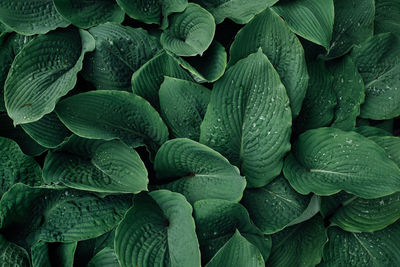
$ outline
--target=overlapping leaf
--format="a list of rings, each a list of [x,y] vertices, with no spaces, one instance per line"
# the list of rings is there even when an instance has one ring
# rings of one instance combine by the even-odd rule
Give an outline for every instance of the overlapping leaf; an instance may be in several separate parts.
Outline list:
[[[400,36],[400,26],[398,23],[398,15],[400,12],[400,1],[396,0],[375,0],[375,14],[374,33],[376,34],[380,33],[391,32],[399,36]]]
[[[77,246],[77,242],[63,243],[53,243],[39,242],[32,246],[31,250],[32,260],[32,267],[50,267],[54,266],[67,267],[73,267],[75,250]]]
[[[24,267],[29,267],[30,265],[29,255],[28,254],[24,248],[20,247],[13,243],[9,242],[5,239],[3,235],[0,235],[0,266],[3,267],[13,266]]]

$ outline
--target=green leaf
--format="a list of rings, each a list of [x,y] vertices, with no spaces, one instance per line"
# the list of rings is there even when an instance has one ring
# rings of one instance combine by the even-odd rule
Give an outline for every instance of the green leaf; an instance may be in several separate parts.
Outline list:
[[[145,23],[150,24],[159,24],[163,23],[163,26],[167,26],[167,19],[169,15],[176,12],[180,12],[184,11],[187,5],[187,0],[165,0],[161,1],[145,0],[117,0],[117,2],[121,7],[131,18],[136,19]]]
[[[206,266],[207,267],[233,266],[259,267],[265,266],[264,260],[260,252],[257,247],[252,244],[248,241],[236,230],[235,234],[232,237],[216,254]]]
[[[34,159],[23,154],[16,142],[10,139],[0,137],[0,197],[12,187],[15,183],[22,183],[33,186],[41,184],[41,176],[42,172],[40,166]]]
[[[79,0],[53,0],[57,11],[68,21],[74,25],[81,28],[88,28],[104,23],[108,22],[112,22],[121,23],[124,19],[124,13],[117,4],[114,0],[87,0],[83,1]]]
[[[318,215],[310,220],[300,224],[291,227],[272,235],[272,249],[271,254],[267,262],[267,266],[297,266],[301,267],[312,266],[316,266],[321,260],[324,246],[328,239],[321,216]]]
[[[200,137],[200,125],[202,122],[210,99],[211,91],[205,87],[189,81],[173,78],[165,76],[164,81],[161,85],[159,90],[160,108],[161,114],[174,137],[189,138],[193,140],[198,141]]]
[[[0,235],[0,266],[3,267],[13,266],[20,267],[30,267],[30,263],[29,256],[25,249],[16,245],[16,244],[9,242],[5,239],[3,235]]]
[[[77,242],[65,243],[52,243],[38,242],[32,246],[31,250],[32,260],[32,267],[50,267],[54,266],[61,267],[73,267],[74,263],[74,256],[77,245]]]
[[[267,8],[266,10],[256,16],[244,27],[238,33],[230,49],[230,60],[228,65],[231,66],[241,59],[246,57],[250,54],[256,52],[261,47],[264,53],[268,58],[278,73],[286,89],[290,102],[293,117],[297,116],[300,111],[303,100],[305,96],[308,82],[308,77],[307,68],[304,55],[304,51],[298,39],[290,30],[285,22],[271,9]]]
[[[390,33],[385,33],[374,36],[352,50],[351,56],[359,71],[363,78],[365,85],[366,96],[365,101],[361,108],[361,117],[377,120],[390,119],[400,115],[400,62],[400,38]]]
[[[101,235],[113,229],[119,222],[130,205],[132,200],[128,197],[122,196],[109,196],[102,198],[80,191],[70,189],[38,187],[34,188],[21,184],[16,184],[6,193],[0,201],[0,226],[5,237],[10,240],[15,241],[25,246],[30,246],[39,240],[50,242],[71,242],[93,238]]]
[[[241,24],[245,24],[251,20],[253,16],[257,14],[264,9],[275,4],[279,0],[254,0],[250,1],[238,0],[194,0],[194,2],[198,3],[208,10],[214,17],[217,24],[222,23],[227,17],[236,23]]]
[[[96,47],[95,51],[87,55],[87,58],[85,59],[82,74],[85,79],[93,84],[97,89],[104,90],[122,90],[129,91],[131,84],[131,78],[133,73],[141,66],[154,56],[159,49],[159,42],[155,37],[150,35],[147,31],[140,28],[133,28],[111,23],[107,23],[89,29],[90,34],[92,34],[96,41]]]
[[[172,14],[169,18],[169,26],[162,32],[160,41],[164,48],[165,49],[179,56],[189,56],[202,55],[210,45],[213,39],[215,31],[215,22],[213,17],[209,12],[198,5],[190,2],[184,12]]]
[[[60,102],[57,106],[56,112],[63,123],[73,132],[79,136],[91,139],[98,139],[111,140],[116,138],[120,139],[130,146],[135,147],[145,145],[150,151],[156,151],[158,147],[168,139],[168,130],[158,113],[153,109],[149,103],[142,98],[128,92],[100,90],[83,93],[70,97]]]
[[[360,126],[355,129],[355,133],[356,132],[366,137],[375,136],[391,136],[393,135],[389,132],[383,129],[375,127],[369,126]]]
[[[187,57],[183,58],[181,57],[175,56],[179,64],[185,69],[190,72],[195,81],[202,83],[207,82],[213,82],[219,79],[223,74],[225,70],[227,61],[227,54],[224,47],[218,42],[213,41],[207,50],[203,54],[202,56],[191,57]]]
[[[159,108],[159,96],[158,92],[160,87],[164,80],[165,76],[193,81],[190,75],[181,68],[178,63],[174,58],[164,51],[162,51],[146,63],[133,74],[132,79],[132,91],[136,94],[144,98],[151,103],[151,105],[157,109]]]
[[[288,99],[285,88],[281,82],[277,73],[260,48],[257,53],[251,54],[246,58],[239,61],[227,71],[221,79],[216,82],[211,94],[211,98],[201,129],[200,141],[222,154],[233,164],[240,167],[242,173],[246,178],[249,187],[260,187],[268,183],[280,173],[283,163],[283,157],[290,150],[291,116]]]
[[[265,261],[268,257],[271,247],[271,240],[269,236],[264,236],[260,230],[251,222],[247,210],[241,205],[237,203],[233,203],[229,201],[216,199],[209,199],[195,202],[193,206],[194,210],[194,216],[196,224],[196,230],[199,241],[203,262],[208,262],[224,245],[235,233],[237,229],[247,240],[258,248],[262,255]]]
[[[400,26],[398,22],[398,14],[400,14],[400,0],[375,0],[375,14],[374,33],[377,34],[381,33],[390,32],[400,37]]]
[[[350,57],[346,57],[340,61],[333,64],[329,65],[329,70],[332,72],[334,80],[333,84],[334,84],[333,88],[336,94],[337,104],[335,111],[335,117],[331,126],[344,130],[353,130],[356,125],[356,119],[360,114],[360,106],[364,101],[365,97],[363,80],[356,67]]]
[[[306,130],[326,126],[330,124],[334,117],[335,109],[337,102],[334,87],[334,79],[333,77],[326,67],[324,61],[316,61],[308,64],[308,70],[310,78],[307,91],[300,114],[296,121],[295,128],[297,132],[302,132]]]
[[[244,196],[241,202],[247,209],[253,222],[265,234],[271,234],[280,231],[286,227],[309,219],[319,212],[319,201],[318,197],[306,196],[301,195],[292,189],[286,179],[280,176],[266,186],[261,188],[245,190]]]
[[[375,10],[374,0],[334,0],[335,23],[333,29],[333,34],[327,57],[332,58],[340,57],[350,51],[353,46],[359,44],[373,35],[373,30]]]
[[[284,18],[293,32],[308,40],[324,47],[328,50],[332,35],[334,20],[334,0],[298,0],[296,1],[281,1],[276,5],[273,8],[276,12]]]
[[[375,267],[388,266],[398,266],[400,263],[400,245],[398,241],[400,238],[400,222],[398,222],[382,230],[372,233],[352,233],[346,232],[337,227],[330,227],[328,230],[329,241],[324,250],[323,262],[320,266],[324,267],[333,266],[371,266]]]
[[[183,266],[187,267],[196,266],[200,267],[200,254],[199,247],[195,231],[195,225],[192,216],[192,208],[182,195],[166,190],[153,191],[149,194],[141,194],[135,197],[133,207],[129,209],[124,218],[116,229],[115,240],[115,250],[122,267],[139,266],[169,266],[174,267]]]
[[[301,135],[295,143],[291,154],[286,159],[284,169],[284,174],[294,189],[303,195],[312,192],[319,195],[331,195],[343,190],[347,192],[363,198],[377,198],[392,194],[400,190],[400,169],[393,161],[388,158],[384,150],[371,140],[354,132],[345,132],[336,128],[318,128],[320,129],[310,130]]]
[[[246,182],[244,178],[240,176],[238,169],[230,164],[222,155],[206,146],[188,139],[177,138],[166,142],[158,151],[155,159],[154,168],[157,174],[157,178],[160,182],[167,183],[160,187],[183,194],[190,203],[203,199],[224,199],[234,202],[238,202],[242,197]]]
[[[147,171],[137,152],[120,141],[96,142],[79,138],[74,135],[59,151],[49,152],[44,163],[43,178],[46,183],[53,183],[60,182],[69,187],[81,190],[91,191],[105,193],[137,193],[147,189],[148,180],[147,175]],[[89,150],[86,154],[78,149],[82,146]]]
[[[95,255],[89,262],[87,266],[88,267],[120,267],[117,257],[115,253],[114,249],[106,247]]]
[[[400,167],[400,137],[388,136],[372,136],[368,138],[370,139],[376,143],[385,150],[386,153],[388,157],[392,160]]]
[[[5,104],[8,114],[13,120],[15,125],[37,121],[45,115],[53,111],[56,103],[60,98],[68,93],[75,86],[77,79],[77,73],[81,70],[83,58],[85,53],[94,49],[94,39],[86,32],[71,28],[62,30],[54,31],[46,35],[39,36],[27,44],[16,57],[12,65],[5,84]]]
[[[63,18],[57,11],[52,0],[36,0],[30,1],[12,0],[0,1],[0,21],[13,30],[18,33],[26,35],[40,34],[44,34],[59,27],[67,27],[70,23]]]

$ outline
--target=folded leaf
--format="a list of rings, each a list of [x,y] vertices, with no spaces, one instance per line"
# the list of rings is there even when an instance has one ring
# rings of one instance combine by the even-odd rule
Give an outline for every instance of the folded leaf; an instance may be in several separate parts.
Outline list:
[[[285,22],[271,9],[267,8],[266,10],[256,16],[244,27],[238,33],[230,49],[230,57],[229,66],[233,65],[239,60],[246,57],[250,54],[256,52],[261,47],[263,52],[268,58],[278,73],[290,99],[290,104],[293,117],[297,116],[300,111],[303,100],[305,96],[308,82],[308,77],[307,68],[304,55],[304,51],[299,40],[290,30]]]
[[[396,0],[375,0],[375,14],[374,33],[377,34],[381,33],[390,32],[400,37],[400,26],[398,23],[398,15],[400,12],[400,1]]]
[[[119,91],[112,91],[102,90],[100,91],[94,91],[78,94],[61,101],[57,106],[56,112],[63,123],[73,132],[79,136],[91,139],[98,139],[111,140],[116,138],[120,139],[130,146],[135,147],[145,145],[150,151],[156,151],[158,147],[168,139],[168,130],[158,113],[151,107],[149,103],[140,97],[130,93]]]
[[[161,85],[159,92],[161,114],[174,137],[183,138],[189,138],[198,142],[200,135],[200,125],[203,120],[209,102],[211,91],[205,87],[189,81],[173,78],[165,76],[164,81]]]
[[[56,103],[60,98],[68,93],[75,86],[77,79],[77,73],[81,70],[83,58],[85,53],[94,49],[94,41],[91,35],[84,31],[73,28],[54,31],[46,35],[39,36],[27,44],[16,57],[12,65],[5,84],[5,103],[8,114],[13,120],[15,125],[37,121],[45,115],[53,111]]]
[[[89,262],[87,266],[88,267],[105,267],[103,266],[112,267],[119,267],[120,265],[116,256],[114,249],[106,247],[95,255]]]
[[[161,182],[165,183],[161,187],[183,194],[190,203],[203,199],[224,199],[234,202],[238,202],[242,197],[246,182],[236,167],[231,165],[222,155],[204,145],[188,139],[179,138],[168,141],[161,147],[157,153],[154,164],[154,168],[157,174],[157,179]]]
[[[29,256],[25,249],[16,245],[16,244],[7,241],[3,236],[4,235],[0,235],[0,258],[1,266],[11,266],[26,267],[30,267],[30,261]]]
[[[302,194],[307,194],[311,192],[320,195],[331,195],[343,190],[347,192],[363,198],[376,198],[386,196],[396,192],[400,190],[400,169],[393,161],[388,158],[384,150],[371,140],[354,132],[345,132],[336,128],[318,128],[320,129],[310,130],[302,134],[294,144],[292,153],[286,159],[283,173],[295,190]]]
[[[259,51],[239,61],[227,71],[221,79],[216,82],[211,94],[211,98],[201,129],[200,141],[224,155],[231,163],[239,167],[246,178],[249,187],[260,187],[268,183],[280,173],[283,163],[283,157],[290,150],[291,116],[288,97],[277,73],[261,49]]]
[[[73,267],[74,263],[74,256],[77,245],[77,242],[65,243],[51,243],[39,242],[32,246],[31,250],[32,260],[32,267],[50,267],[54,266],[65,267]]]
[[[158,190],[150,193],[138,195],[134,200],[134,205],[128,211],[116,230],[115,241],[115,252],[122,267],[141,266],[169,266],[174,267],[183,266],[187,267],[196,266],[200,267],[200,253],[197,240],[194,221],[192,217],[192,208],[182,195],[166,190]]]

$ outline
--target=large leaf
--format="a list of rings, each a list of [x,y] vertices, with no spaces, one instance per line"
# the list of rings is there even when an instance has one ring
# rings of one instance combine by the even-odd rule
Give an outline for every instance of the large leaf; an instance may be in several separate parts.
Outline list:
[[[384,149],[387,154],[388,157],[392,160],[400,167],[400,139],[399,137],[389,136],[373,136],[369,138],[372,140]]]
[[[258,228],[266,234],[271,234],[279,231],[288,226],[305,221],[314,216],[319,210],[319,199],[316,197],[300,195],[292,189],[286,179],[280,176],[264,187],[255,189],[246,189],[241,203],[246,207],[252,220]]]
[[[0,201],[0,226],[5,237],[10,240],[14,240],[22,245],[29,246],[39,240],[50,242],[71,242],[93,238],[101,235],[113,229],[119,222],[130,205],[131,201],[129,197],[121,196],[109,196],[102,198],[80,191],[68,189],[55,189],[38,187],[34,188],[21,184],[16,184],[6,193]]]
[[[400,0],[375,0],[375,17],[374,30],[375,34],[389,32],[396,34],[398,36],[400,36],[400,26],[398,22],[398,14],[400,14]]]
[[[192,81],[191,76],[180,67],[178,63],[174,58],[164,51],[162,51],[146,63],[133,74],[132,79],[132,89],[134,93],[144,98],[151,103],[154,108],[159,109],[159,96],[158,92],[160,87],[164,80],[164,77],[167,76]]]
[[[333,34],[327,57],[332,58],[339,57],[347,53],[353,46],[362,42],[373,35],[373,30],[375,10],[374,0],[334,0],[335,18],[335,22],[333,30]]]
[[[79,0],[53,0],[57,11],[67,20],[76,26],[82,28],[88,28],[104,23],[108,22],[112,22],[121,23],[124,18],[124,13],[117,4],[114,0],[87,0],[83,1]]]
[[[148,180],[147,175],[147,171],[137,152],[120,141],[99,142],[95,142],[76,137],[72,137],[59,151],[49,152],[44,163],[43,176],[45,183],[60,182],[69,187],[82,190],[106,193],[137,193],[147,189]],[[80,145],[88,149],[87,154],[79,150]]]
[[[70,24],[57,12],[52,0],[32,0],[28,1],[14,0],[2,0],[0,3],[0,21],[8,27],[21,34],[27,35],[40,34],[44,34],[59,27],[66,27]]]
[[[8,114],[13,120],[15,124],[27,123],[37,121],[45,115],[53,111],[56,103],[59,99],[73,89],[77,80],[77,73],[81,70],[83,58],[85,53],[94,49],[94,41],[91,35],[84,31],[81,31],[74,28],[69,28],[61,30],[54,31],[46,35],[39,36],[27,44],[16,57],[12,65],[5,84],[5,103]]]
[[[392,133],[380,128],[369,126],[359,126],[361,127],[357,127],[354,131],[366,137],[377,136],[392,136]]]
[[[106,247],[95,255],[89,262],[87,266],[88,267],[120,267],[117,257],[113,248]]]
[[[109,140],[119,138],[130,146],[135,147],[145,145],[152,151],[157,150],[159,146],[168,139],[168,130],[157,112],[151,106],[147,101],[133,94],[127,92],[102,90],[100,91],[94,91],[78,94],[61,101],[57,106],[56,111],[62,122],[73,132],[79,136],[87,138],[102,139]]]
[[[323,262],[320,266],[324,267],[333,266],[371,266],[375,267],[388,266],[398,266],[400,263],[400,243],[398,242],[400,239],[400,222],[398,222],[380,231],[372,233],[352,233],[346,232],[337,227],[330,227],[328,230],[329,241],[324,250]]]
[[[371,140],[354,132],[345,132],[336,128],[318,128],[320,129],[310,130],[301,135],[294,145],[292,154],[287,157],[284,168],[284,174],[296,191],[302,194],[306,194],[313,192],[319,195],[331,195],[343,190],[347,192],[363,198],[377,198],[392,194],[400,190],[400,169],[393,161],[388,158],[384,150]]]
[[[210,98],[211,91],[205,87],[189,81],[173,78],[165,76],[164,81],[161,85],[159,92],[160,107],[161,114],[174,137],[187,138],[198,141],[200,137],[200,124],[202,123]]]
[[[267,266],[298,266],[300,267],[315,266],[321,261],[324,245],[328,240],[321,216],[316,216],[310,220],[300,224],[291,227],[272,235],[272,249],[271,254],[267,262]]]
[[[40,185],[41,181],[41,176],[42,172],[40,166],[34,159],[23,154],[16,142],[10,139],[0,137],[0,197],[12,186],[17,183],[22,183],[33,186]]]
[[[400,37],[387,33],[383,33],[373,37],[353,49],[351,54],[352,58],[364,80],[366,95],[365,102],[361,108],[361,117],[378,120],[386,119],[390,119],[400,115]]]
[[[291,115],[288,98],[285,89],[272,65],[265,54],[260,50],[239,61],[227,71],[221,79],[216,82],[212,91],[211,98],[201,129],[200,141],[224,155],[232,164],[240,167],[242,174],[246,177],[249,187],[259,187],[265,185],[278,175],[281,171],[284,156],[290,148],[289,140],[291,131]]]
[[[334,0],[299,0],[295,1],[281,1],[272,8],[285,19],[292,31],[304,38],[310,41],[323,46],[328,50],[332,34],[334,22]]]
[[[287,91],[293,116],[297,116],[300,111],[303,100],[305,96],[308,82],[307,68],[303,49],[298,39],[290,30],[287,25],[275,12],[268,8],[254,18],[243,28],[238,33],[230,49],[230,57],[229,66],[231,66],[241,59],[246,57],[250,54],[256,52],[261,47],[263,51],[267,56],[278,73]]]
[[[207,267],[233,266],[259,267],[265,266],[264,260],[258,248],[245,239],[237,230],[232,237],[216,254],[206,266]]]
[[[248,212],[242,205],[224,200],[212,199],[201,200],[194,203],[194,216],[196,224],[196,230],[202,255],[202,261],[205,263],[209,261],[224,245],[235,233],[237,229],[247,240],[258,248],[262,255],[265,261],[268,257],[271,247],[271,240],[269,236],[264,236],[260,230],[251,222]]]
[[[237,168],[229,163],[222,155],[206,146],[191,140],[178,138],[166,142],[158,151],[155,159],[154,168],[157,174],[157,179],[164,183],[168,182],[168,184],[162,185],[162,187],[183,194],[190,203],[203,199],[222,199],[237,202],[241,199],[246,183],[245,179],[240,174]]]
[[[84,62],[84,66],[82,74],[85,79],[94,84],[97,89],[106,90],[121,90],[130,91],[132,74],[151,58],[155,55],[159,48],[159,43],[157,39],[149,34],[144,30],[140,28],[132,28],[111,23],[107,23],[91,28],[89,31],[96,40],[96,50],[88,55]]]
[[[16,245],[16,244],[7,241],[3,236],[4,235],[0,235],[0,266],[3,267],[15,266],[18,267],[30,267],[30,261],[29,256],[25,249]]]
[[[193,0],[200,4],[210,11],[215,18],[217,24],[222,23],[227,17],[236,23],[240,24],[244,24],[251,20],[253,16],[257,14],[262,10],[278,2],[278,0],[254,0],[250,1],[242,0]]]
[[[365,96],[364,89],[364,84],[362,78],[350,57],[346,57],[340,61],[329,66],[329,68],[333,75],[334,79],[334,85],[333,87],[336,94],[337,102],[337,106],[335,112],[335,117],[332,126],[344,130],[351,130],[355,128],[356,124],[356,119],[360,113],[360,106],[364,101]]]
[[[199,247],[195,231],[195,225],[192,215],[192,208],[181,194],[176,193],[165,190],[152,191],[150,194],[143,194],[139,195],[135,198],[133,207],[129,209],[124,218],[117,228],[115,236],[115,250],[122,267],[141,266],[165,266],[178,267],[183,266],[187,267],[196,266],[200,267],[200,254]]]
[[[77,242],[63,243],[54,243],[38,242],[32,246],[31,250],[32,260],[32,267],[50,267],[54,266],[61,267],[73,267],[74,261],[74,256],[77,245]]]
[[[198,5],[190,2],[184,12],[172,14],[169,18],[169,26],[163,32],[160,39],[161,43],[166,50],[170,51],[179,56],[189,56],[202,55],[210,45],[213,39],[215,31],[215,22],[213,17],[209,12]]]

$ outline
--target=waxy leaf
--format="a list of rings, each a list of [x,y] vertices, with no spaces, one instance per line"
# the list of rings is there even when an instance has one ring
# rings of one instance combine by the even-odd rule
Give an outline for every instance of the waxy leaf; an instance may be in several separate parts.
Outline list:
[[[400,14],[400,0],[375,0],[375,14],[374,33],[376,34],[390,32],[400,37],[400,26],[398,22],[398,14]]]
[[[265,54],[260,50],[239,61],[227,71],[221,79],[216,82],[212,91],[211,98],[201,129],[200,141],[224,155],[231,163],[239,167],[242,173],[246,178],[249,187],[261,187],[280,174],[283,163],[283,158],[290,148],[289,140],[291,131],[291,115],[288,98],[285,89],[272,65]]]
[[[154,168],[157,174],[157,178],[160,182],[167,183],[160,187],[183,194],[190,203],[203,199],[223,199],[235,202],[238,202],[242,197],[246,182],[236,167],[231,165],[222,155],[206,146],[191,140],[178,138],[168,141],[161,147],[157,153],[154,164]]]
[[[32,246],[31,250],[32,260],[32,267],[50,267],[54,266],[67,267],[73,267],[74,261],[74,256],[77,245],[77,242],[63,243],[48,243],[40,241]]]
[[[20,247],[13,243],[6,240],[3,235],[0,235],[0,266],[3,267],[13,266],[22,267],[30,267],[30,261],[29,256],[25,249],[21,247]]]
[[[400,139],[399,137],[389,136],[378,136],[374,135],[376,136],[372,136],[369,138],[383,148],[387,154],[388,157],[392,160],[400,167]]]
[[[119,267],[120,265],[119,263],[116,255],[114,249],[107,247],[106,247],[95,255],[89,262],[87,266],[88,267],[106,267],[104,266],[111,267]]]
[[[377,136],[392,136],[392,133],[380,128],[369,126],[360,126],[353,130],[356,132],[366,137]]]

